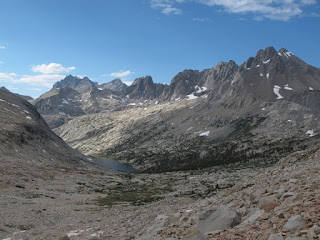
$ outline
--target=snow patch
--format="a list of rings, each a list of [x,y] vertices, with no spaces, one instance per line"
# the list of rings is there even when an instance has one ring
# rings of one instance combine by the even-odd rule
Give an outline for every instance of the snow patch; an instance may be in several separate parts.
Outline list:
[[[199,98],[193,94],[188,95],[186,96],[187,100],[191,100]]]
[[[203,98],[208,98],[208,97],[207,93],[206,95],[200,96]]]
[[[315,90],[311,87],[309,87],[309,90],[311,91]]]
[[[21,107],[15,104],[10,104],[15,107],[19,108]]]
[[[69,104],[69,102],[67,100],[63,99],[62,100],[62,104]]]
[[[31,120],[33,119],[29,116],[26,116],[27,119]]]
[[[131,106],[135,106],[137,104],[135,103],[130,103],[127,105]]]
[[[180,100],[180,96],[179,98],[176,98],[175,101],[179,101]]]
[[[260,76],[263,77],[263,75],[264,74],[260,73]]]
[[[267,80],[268,78],[269,80],[269,76],[270,76],[268,72],[266,75]]]
[[[195,87],[196,93],[201,93],[207,90],[207,88],[205,87],[199,87],[197,84]]]
[[[92,158],[87,158],[88,161],[92,162]]]
[[[200,104],[201,103],[198,103],[194,105],[189,108],[190,109],[192,109],[196,106]]]
[[[189,130],[193,129],[193,127],[189,127],[186,131],[191,131]]]
[[[98,90],[102,91],[104,89],[102,88],[98,88]]]
[[[28,111],[24,110],[22,111],[26,113],[26,114],[30,114]]]
[[[10,112],[15,115],[20,116],[18,114],[6,108],[3,108],[4,110]]]
[[[291,122],[293,121],[290,119],[286,121]]]
[[[277,99],[281,99],[284,98],[284,97],[280,95],[279,90],[280,92],[281,87],[277,85],[274,85],[273,91],[275,95],[276,94],[277,95]]]
[[[281,56],[282,56],[282,53],[278,52],[278,55]]]
[[[265,108],[260,109],[263,111],[265,111]]]
[[[73,230],[75,231],[71,231],[68,233],[67,234],[68,237],[77,236],[84,232],[84,230]]]
[[[268,64],[270,61],[270,59],[266,60],[268,61],[263,61],[263,64]]]
[[[256,68],[259,68],[260,66],[261,65],[256,65]]]
[[[314,132],[313,128],[312,130],[309,130],[305,133],[309,135],[309,137],[311,137],[315,136]]]
[[[284,84],[284,89],[287,90],[293,91],[291,90],[294,90],[287,85],[289,84],[286,84],[285,86]]]
[[[210,132],[211,131],[205,131],[207,132],[203,132],[198,135],[200,136],[209,136]]]
[[[0,102],[8,102],[2,99],[0,99]]]
[[[289,52],[285,52],[284,55],[288,58],[292,56],[293,54],[292,53],[288,51]]]
[[[156,106],[158,103],[158,101],[156,101],[155,104]]]

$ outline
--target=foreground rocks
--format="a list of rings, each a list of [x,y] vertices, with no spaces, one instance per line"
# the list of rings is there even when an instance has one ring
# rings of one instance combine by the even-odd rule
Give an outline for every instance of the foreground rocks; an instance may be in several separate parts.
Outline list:
[[[0,239],[141,239],[249,239],[319,239],[320,216],[320,162],[318,150],[296,153],[267,168],[253,168],[236,165],[230,165],[223,168],[210,168],[205,170],[157,174],[123,174],[104,170],[67,168],[40,167],[34,168],[30,165],[26,168],[0,168]],[[218,182],[227,183],[223,189],[216,186]],[[144,199],[140,201],[137,197],[143,195]]]

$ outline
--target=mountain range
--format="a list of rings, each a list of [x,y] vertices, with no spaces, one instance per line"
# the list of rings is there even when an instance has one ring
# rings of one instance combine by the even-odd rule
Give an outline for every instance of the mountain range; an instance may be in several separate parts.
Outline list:
[[[239,66],[233,61],[221,62],[212,68],[201,71],[195,70],[185,70],[177,74],[171,81],[169,85],[154,83],[151,76],[137,78],[131,86],[127,86],[118,79],[106,84],[101,84],[90,81],[87,77],[83,78],[69,76],[54,85],[53,89],[34,101],[34,105],[46,120],[51,128],[73,147],[91,155],[109,157],[133,164],[134,166],[147,171],[162,171],[188,169],[238,161],[271,162],[296,150],[303,149],[319,140],[318,133],[319,129],[320,69],[309,65],[289,51],[283,48],[278,51],[271,47],[258,51],[255,57],[251,57]]]

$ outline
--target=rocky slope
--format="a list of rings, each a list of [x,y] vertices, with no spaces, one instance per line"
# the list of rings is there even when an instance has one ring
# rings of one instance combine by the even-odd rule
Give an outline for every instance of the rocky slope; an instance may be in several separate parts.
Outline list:
[[[149,240],[172,239],[196,240],[213,239],[262,239],[311,240],[319,238],[320,211],[318,207],[320,202],[319,153],[319,146],[309,151],[302,151],[292,154],[273,165],[266,168],[251,165],[235,164],[192,171],[155,174],[116,174],[95,169],[84,170],[66,167],[59,171],[52,169],[17,169],[18,175],[3,174],[3,168],[0,174],[0,207],[1,211],[0,226],[0,239],[68,239],[73,240],[96,239],[112,239],[117,240],[130,239]],[[22,170],[28,170],[28,175]]]
[[[15,94],[17,96],[18,96],[28,101],[32,101],[34,99],[32,97],[24,95],[16,94],[18,93],[12,93]],[[10,92],[7,88],[3,87],[1,87],[0,90],[7,92]]]
[[[51,165],[74,166],[80,166],[85,164],[85,157],[81,154],[72,149],[60,138],[55,134],[51,130],[35,108],[31,104],[19,97],[7,92],[0,90],[0,111],[1,133],[0,137],[1,145],[0,152],[1,150],[1,163],[4,171],[7,168],[13,168],[13,166],[23,165]]]

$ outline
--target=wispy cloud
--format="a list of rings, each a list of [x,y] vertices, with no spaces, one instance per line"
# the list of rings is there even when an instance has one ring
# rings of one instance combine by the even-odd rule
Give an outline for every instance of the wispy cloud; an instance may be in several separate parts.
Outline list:
[[[43,89],[39,88],[30,88],[27,90],[36,91],[43,91]]]
[[[1,49],[6,49],[6,47],[1,45],[0,48]]]
[[[133,73],[134,72],[132,72],[129,70],[125,71],[123,71],[111,73],[110,76],[120,78],[126,77]]]
[[[179,3],[181,3],[185,1],[183,0],[151,0],[151,7],[155,9],[159,9],[163,14],[169,15],[171,14],[178,15],[182,14],[182,10],[180,8],[174,7],[174,4]]]
[[[181,4],[187,2],[193,2],[205,5],[216,8],[223,11],[234,14],[254,14],[254,19],[258,20],[269,19],[283,21],[287,21],[294,17],[301,16],[304,12],[304,7],[317,4],[317,0],[151,0],[151,7],[156,9],[160,9],[164,14],[182,14]],[[178,4],[180,4],[180,8],[176,8]]]
[[[1,62],[0,60],[0,64],[3,64],[2,60]]]
[[[133,82],[131,81],[123,81],[123,84],[124,82],[127,86],[131,86]]]
[[[75,67],[65,67],[60,64],[56,63],[49,63],[51,64],[46,65],[48,64],[37,65],[33,66],[32,69],[33,72],[39,72],[45,74],[58,74],[67,73],[75,69]]]
[[[197,22],[206,22],[211,20],[208,18],[192,18],[192,21]]]
[[[11,82],[13,82],[15,79],[16,74],[14,73],[7,73],[9,74],[5,73],[1,73],[0,71],[0,82],[8,82],[6,81]]]
[[[255,14],[257,19],[266,18],[276,20],[286,21],[294,17],[301,15],[303,11],[302,8],[307,5],[317,4],[315,0],[240,0],[242,1],[234,0],[196,0],[199,2],[204,4],[208,6],[216,7],[220,7],[224,10],[231,13],[239,13],[243,14],[247,13],[251,13]]]

